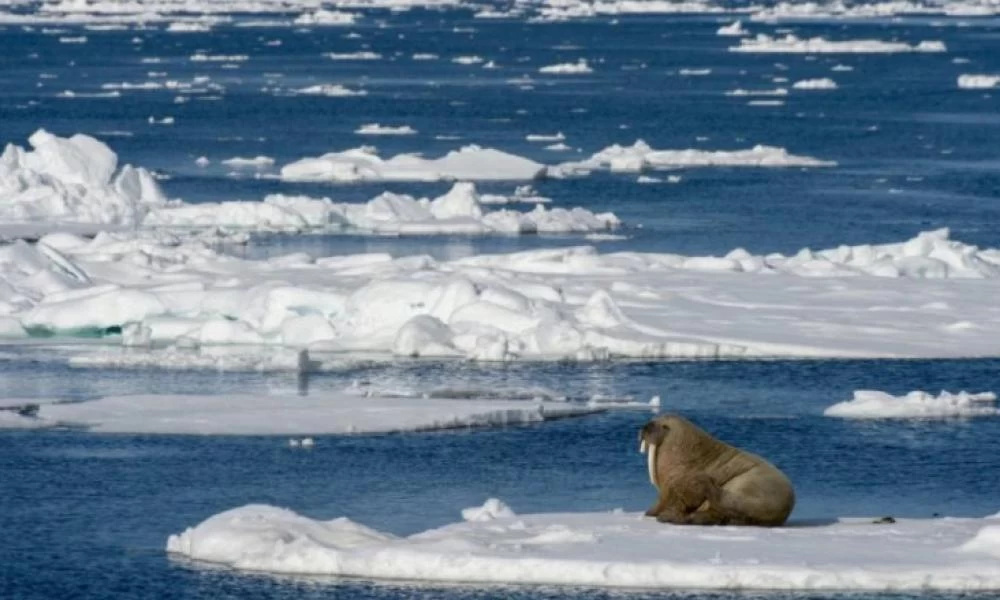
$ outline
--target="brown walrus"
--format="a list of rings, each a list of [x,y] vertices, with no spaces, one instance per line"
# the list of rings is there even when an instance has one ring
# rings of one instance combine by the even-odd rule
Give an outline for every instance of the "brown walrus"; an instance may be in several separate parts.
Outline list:
[[[679,524],[780,526],[786,521],[795,504],[794,490],[788,478],[772,464],[760,457],[723,443],[682,417],[675,415],[663,415],[649,421],[639,432],[640,452],[648,453],[648,469],[651,483],[658,489],[659,495],[655,504],[644,514],[656,517],[658,521]]]

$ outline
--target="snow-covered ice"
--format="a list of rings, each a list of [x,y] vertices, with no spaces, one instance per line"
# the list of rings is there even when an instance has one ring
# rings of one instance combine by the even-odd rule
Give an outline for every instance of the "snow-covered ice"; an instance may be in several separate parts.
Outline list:
[[[379,156],[374,148],[368,146],[324,154],[319,157],[302,159],[281,167],[281,178],[291,181],[330,181],[343,182],[366,181],[424,181],[457,180],[495,181],[508,180],[530,180],[545,176],[546,166],[529,159],[490,148],[468,145],[435,159],[428,159],[415,154],[401,154],[384,159]]]
[[[486,210],[483,205],[522,203],[544,204],[547,199],[515,193],[511,196],[489,195],[481,196],[471,182],[459,182],[447,193],[434,199],[420,198],[386,192],[365,203],[336,203],[327,198],[273,194],[266,197],[263,202],[234,202],[182,204],[151,211],[142,222],[144,227],[162,228],[239,230],[244,231],[286,231],[291,232],[348,230],[386,234],[430,235],[443,233],[456,234],[582,233],[615,229],[621,222],[611,213],[596,214],[578,207],[568,209],[537,206],[532,211]]]
[[[418,132],[409,125],[395,126],[388,126],[377,123],[371,123],[360,126],[354,133],[361,135],[412,135]]]
[[[828,90],[837,89],[838,87],[837,83],[833,80],[829,78],[818,78],[814,79],[808,79],[796,81],[792,84],[793,89],[806,90]]]
[[[550,74],[561,74],[565,75],[572,74],[585,74],[592,73],[593,69],[585,59],[580,59],[575,63],[563,63],[544,66],[539,68],[539,73]]]
[[[759,145],[747,150],[725,151],[711,151],[695,149],[675,150],[657,150],[652,148],[642,140],[637,140],[632,146],[612,145],[596,153],[589,158],[578,162],[563,163],[559,168],[565,172],[586,172],[599,169],[607,169],[620,172],[637,172],[648,169],[667,169],[683,167],[735,166],[768,167],[822,167],[833,166],[837,163],[806,156],[793,155],[783,148]]]
[[[984,416],[1000,416],[1000,409],[996,405],[996,396],[993,392],[975,393],[961,392],[954,394],[943,391],[937,396],[923,391],[914,391],[899,397],[883,392],[871,390],[860,390],[854,392],[852,400],[841,402],[828,407],[824,412],[825,416],[855,419],[931,419]]]
[[[119,168],[117,155],[105,144],[89,136],[78,134],[68,138],[61,138],[39,129],[28,139],[31,150],[9,143],[0,156],[0,223],[33,223],[44,222],[53,228],[62,223],[79,224],[131,225],[139,222],[150,208],[166,204],[167,200],[149,171],[126,164]]]
[[[357,90],[351,89],[339,84],[316,84],[318,85],[309,86],[295,90],[297,94],[322,96],[331,97],[342,97],[365,96],[368,92],[365,90]]]
[[[715,32],[720,36],[733,36],[735,37],[748,35],[751,33],[745,29],[741,21],[738,20],[730,24],[722,26]]]
[[[946,52],[947,48],[944,43],[939,41],[922,41],[913,45],[903,42],[889,42],[877,40],[854,40],[832,41],[819,37],[804,39],[791,34],[781,37],[773,37],[766,34],[759,34],[755,37],[741,39],[738,46],[730,47],[730,51],[738,52],[761,53],[864,53],[876,54],[909,52],[926,53]]]
[[[590,513],[517,514],[493,498],[482,506],[463,510],[464,521],[401,538],[366,527],[343,517],[326,521],[310,519],[289,510],[265,505],[249,505],[225,511],[167,539],[166,550],[174,555],[249,571],[422,581],[503,584],[538,584],[662,589],[666,588],[913,591],[942,590],[1000,590],[1000,521],[996,518],[899,519],[893,524],[874,524],[871,519],[843,519],[826,522],[794,522],[779,528],[718,527],[706,528],[665,525],[633,513],[617,511]]]
[[[292,395],[229,394],[219,395],[144,395],[114,396],[81,402],[41,403],[36,417],[9,418],[0,421],[0,429],[9,421],[15,427],[47,427],[64,426],[83,427],[95,432],[158,434],[229,435],[302,435],[380,433],[516,425],[590,414],[605,409],[579,403],[523,400],[406,397],[363,395],[348,390],[306,396]],[[0,411],[1,416],[12,411]]]
[[[957,82],[958,87],[962,89],[988,89],[1000,87],[1000,75],[967,74],[963,74],[958,77]]]
[[[56,333],[90,335],[115,329],[142,332],[137,341],[200,347],[236,344],[306,348],[310,351],[487,360],[645,358],[764,356],[809,357],[945,357],[1000,356],[1000,309],[991,301],[1000,291],[1000,250],[979,248],[952,241],[944,230],[924,233],[904,243],[842,247],[820,251],[803,250],[794,255],[753,255],[737,249],[720,258],[629,252],[601,254],[591,246],[535,250],[438,262],[428,256],[351,255],[317,258],[300,253],[257,261],[222,255],[201,242],[147,234],[101,234],[91,241],[65,234],[45,236],[37,245],[18,242],[0,249],[0,312],[11,335]],[[464,207],[470,190],[457,185],[454,203]],[[555,212],[537,210],[518,215],[543,215]]]

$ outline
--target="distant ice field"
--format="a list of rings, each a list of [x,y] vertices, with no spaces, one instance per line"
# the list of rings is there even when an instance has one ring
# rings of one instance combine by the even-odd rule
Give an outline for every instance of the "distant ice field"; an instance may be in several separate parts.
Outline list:
[[[349,28],[238,27],[221,23],[209,33],[170,33],[162,30],[88,31],[86,44],[62,44],[56,35],[4,25],[8,51],[0,60],[1,141],[21,144],[40,126],[60,135],[85,132],[109,143],[125,162],[157,171],[167,195],[189,201],[259,200],[271,193],[329,196],[337,202],[363,202],[384,191],[435,197],[448,190],[448,183],[378,182],[343,184],[281,182],[266,170],[236,169],[221,162],[232,157],[270,156],[277,168],[300,159],[374,143],[382,156],[419,151],[432,158],[471,143],[495,148],[547,164],[583,159],[610,145],[643,140],[658,149],[737,150],[763,143],[839,164],[829,169],[683,168],[679,184],[636,185],[635,174],[595,173],[585,178],[539,180],[534,187],[558,206],[615,212],[631,228],[628,239],[603,243],[615,249],[716,253],[739,247],[761,252],[896,240],[930,227],[949,226],[958,240],[994,247],[997,213],[989,199],[997,184],[991,148],[997,100],[986,90],[961,89],[955,81],[961,74],[1000,72],[1000,59],[992,50],[996,25],[992,18],[940,21],[928,18],[842,24],[826,21],[746,22],[747,31],[778,36],[786,30],[803,39],[906,41],[942,40],[948,52],[892,54],[762,54],[728,52],[734,38],[714,34],[725,17],[691,15],[623,17],[613,26],[602,20],[547,23],[472,18],[464,11],[414,11],[392,17],[384,29],[371,17]],[[509,241],[444,236],[436,241],[406,239],[394,245],[395,253],[482,251],[511,246]],[[724,95],[727,90],[789,88],[783,106],[747,106],[745,98]],[[576,76],[545,76],[538,67],[586,58],[594,72]],[[363,96],[331,97],[295,93],[324,83],[368,92]],[[416,135],[375,137],[354,133],[367,123],[416,129]],[[832,78],[839,88],[821,93],[790,89],[795,80]],[[329,252],[372,243],[358,238],[302,242]],[[525,137],[563,132],[569,151],[555,152]],[[379,53],[378,60],[328,60],[323,53]],[[118,90],[119,97],[91,97],[122,85],[151,83],[165,87]],[[452,62],[451,58],[479,55],[498,69]],[[515,183],[486,183],[482,192],[511,194]],[[704,77],[681,76],[681,70],[710,69]],[[278,240],[267,239],[250,244],[262,252]],[[538,240],[524,239],[514,247],[538,246]],[[483,40],[503,40],[501,44],[484,49]],[[194,161],[201,156],[212,161],[203,168]],[[430,53],[439,60],[412,60]]]

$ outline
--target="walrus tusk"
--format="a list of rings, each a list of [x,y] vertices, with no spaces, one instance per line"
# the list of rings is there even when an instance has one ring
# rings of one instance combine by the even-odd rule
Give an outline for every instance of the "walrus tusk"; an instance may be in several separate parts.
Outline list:
[[[643,438],[640,443],[640,452],[641,454],[645,454],[647,449],[647,442]]]
[[[650,444],[648,451],[648,472],[651,484],[655,487],[657,487],[656,478],[656,466],[657,444]]]

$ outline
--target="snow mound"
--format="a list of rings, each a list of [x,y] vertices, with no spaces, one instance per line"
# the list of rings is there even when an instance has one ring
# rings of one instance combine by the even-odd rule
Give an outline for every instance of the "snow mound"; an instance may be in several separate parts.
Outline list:
[[[470,145],[436,159],[426,159],[416,154],[400,154],[388,159],[381,159],[373,147],[364,147],[326,154],[319,157],[302,159],[284,166],[281,170],[281,177],[288,181],[330,181],[345,182],[368,181],[425,181],[458,180],[498,181],[505,180],[529,180],[545,176],[546,166],[525,158],[493,149]]]
[[[858,40],[832,41],[819,37],[803,39],[790,34],[783,37],[774,37],[759,33],[756,37],[740,39],[740,46],[730,47],[730,51],[754,53],[861,53],[874,54],[914,52],[919,53],[934,53],[947,51],[945,44],[939,41],[922,41],[914,45],[903,42],[888,42],[877,40]]]
[[[516,516],[514,512],[503,502],[496,498],[489,498],[482,506],[463,509],[461,512],[462,517],[465,521],[476,522],[486,522],[501,518],[510,518]]]
[[[678,150],[655,150],[642,140],[638,140],[631,146],[612,145],[596,153],[583,161],[564,163],[557,167],[562,171],[572,173],[585,173],[593,170],[604,169],[619,172],[638,172],[649,169],[669,169],[681,167],[742,166],[757,167],[817,167],[836,166],[834,162],[789,153],[786,149],[772,146],[759,145],[747,150],[725,151],[710,151],[694,149]]]
[[[958,76],[957,83],[958,87],[962,89],[990,89],[1000,87],[1000,75],[964,74]]]
[[[564,402],[537,402],[495,399],[483,400],[363,396],[347,391],[310,396],[243,395],[150,395],[116,396],[81,402],[42,404],[33,422],[40,426],[70,425],[100,432],[152,434],[234,435],[301,435],[378,433],[518,425],[599,412],[594,407]],[[501,516],[504,507],[488,505],[482,509],[481,519],[489,518],[490,510]]]
[[[825,524],[800,524],[776,528],[715,527],[705,528],[664,525],[631,513],[504,514],[485,520],[467,520],[400,539],[342,518],[327,521],[313,520],[285,509],[262,505],[248,505],[220,513],[167,539],[166,549],[171,554],[248,571],[439,582],[526,584],[642,588],[918,591],[935,590],[1000,590],[1000,567],[996,565],[997,527],[990,519],[898,520],[894,525],[879,525],[864,519],[845,519]]]
[[[824,412],[825,416],[856,419],[932,419],[1000,415],[1000,409],[996,405],[996,396],[993,392],[977,393],[968,393],[963,391],[956,394],[943,391],[937,396],[921,391],[914,391],[898,397],[880,391],[860,390],[854,392],[853,399],[830,406]]]
[[[793,89],[808,90],[828,90],[837,89],[838,87],[837,83],[833,80],[829,78],[819,78],[815,79],[809,79],[797,81],[792,85]]]
[[[108,146],[92,137],[79,134],[64,139],[40,129],[28,138],[33,151],[9,143],[0,156],[0,222],[9,223],[55,222],[112,225],[131,225],[139,222],[150,208],[167,204],[167,200],[150,172],[130,165],[118,167],[118,157]]]

